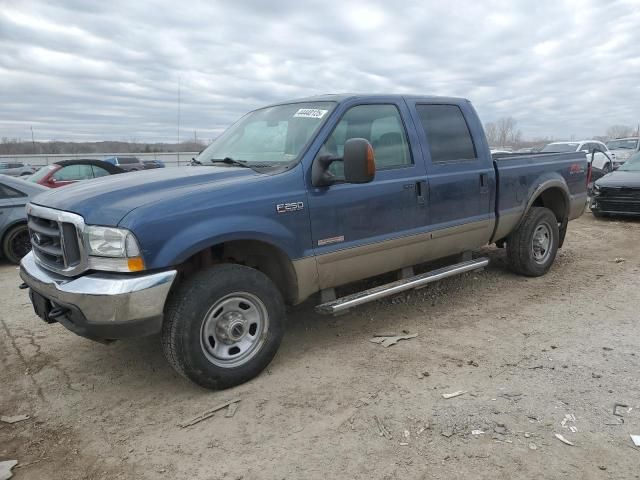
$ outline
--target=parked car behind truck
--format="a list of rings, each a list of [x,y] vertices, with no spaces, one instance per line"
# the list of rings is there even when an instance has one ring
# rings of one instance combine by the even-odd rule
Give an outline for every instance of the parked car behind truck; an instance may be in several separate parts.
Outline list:
[[[72,160],[63,160],[43,167],[34,174],[27,178],[30,181],[51,188],[57,188],[81,181],[125,172],[126,171],[105,161],[90,159],[74,159]]]
[[[617,170],[599,179],[594,183],[590,206],[591,211],[595,217],[612,216],[631,216],[640,217],[640,152],[637,152],[627,159],[627,161]]]
[[[493,160],[478,116],[469,101],[456,98],[386,95],[328,95],[269,106],[246,114],[199,155],[200,168],[151,169],[145,176],[119,175],[94,181],[90,190],[80,185],[46,193],[28,206],[34,251],[22,260],[20,275],[29,289],[35,311],[47,322],[57,321],[78,334],[101,341],[160,333],[165,357],[179,373],[206,388],[226,388],[243,382],[260,373],[275,355],[285,330],[285,304],[299,304],[321,290],[325,301],[316,308],[322,313],[336,313],[368,301],[488,264],[486,259],[469,259],[470,251],[491,242],[504,246],[513,271],[533,277],[547,273],[563,243],[569,221],[582,214],[586,201],[587,158],[582,152],[504,156]],[[467,258],[447,267],[332,301],[333,288],[365,278],[456,254]]]
[[[35,168],[28,164],[21,162],[0,162],[0,174],[17,177],[29,176],[35,172]]]
[[[145,169],[145,165],[140,159],[136,157],[131,157],[115,156],[104,159],[104,161],[109,163],[122,169],[126,171],[139,171]]]
[[[541,151],[541,153],[559,153],[572,151],[585,153],[591,161],[592,167],[603,174],[607,174],[619,166],[622,162],[617,162],[614,155],[608,149],[604,143],[596,140],[581,140],[583,141],[559,142],[554,142],[546,145]]]
[[[25,207],[29,200],[39,193],[48,190],[44,187],[28,182],[21,178],[16,178],[0,174],[0,256],[17,265],[22,258],[31,250],[30,238],[27,226]]]

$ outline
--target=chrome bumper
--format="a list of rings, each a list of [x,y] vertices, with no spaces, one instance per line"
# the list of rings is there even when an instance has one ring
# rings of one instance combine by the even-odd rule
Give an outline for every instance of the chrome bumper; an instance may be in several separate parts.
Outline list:
[[[108,338],[120,338],[137,335],[125,331],[119,332],[119,328],[126,329],[128,324],[136,324],[145,323],[146,328],[136,330],[152,333],[160,328],[166,299],[177,273],[175,270],[146,274],[129,275],[103,272],[90,274],[76,278],[65,277],[48,271],[36,264],[33,253],[29,253],[22,260],[20,266],[20,276],[30,288],[57,306],[68,308],[71,313],[64,319],[57,319],[68,328],[84,336],[93,337],[105,337],[99,332],[108,332]],[[97,329],[97,335],[91,332],[94,325]]]

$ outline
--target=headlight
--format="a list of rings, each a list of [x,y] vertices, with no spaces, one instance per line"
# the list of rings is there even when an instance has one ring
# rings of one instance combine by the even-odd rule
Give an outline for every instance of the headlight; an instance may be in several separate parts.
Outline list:
[[[594,182],[592,192],[594,196],[600,195],[600,187],[596,184]]]
[[[113,227],[93,226],[86,226],[84,232],[86,249],[89,256],[89,267],[93,269],[100,270],[124,272],[132,272],[144,270],[144,263],[141,257],[140,249],[137,241],[133,234],[127,230]]]

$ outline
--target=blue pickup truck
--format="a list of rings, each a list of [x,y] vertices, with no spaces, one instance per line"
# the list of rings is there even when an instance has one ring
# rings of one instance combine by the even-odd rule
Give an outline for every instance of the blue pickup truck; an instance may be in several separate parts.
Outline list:
[[[456,98],[386,95],[329,95],[281,103],[256,110],[242,117],[196,158],[200,166],[159,169],[92,180],[38,196],[26,207],[33,251],[22,260],[20,274],[37,314],[47,322],[58,322],[79,335],[102,341],[160,333],[166,359],[182,375],[204,387],[216,389],[237,385],[257,375],[273,358],[284,334],[285,306],[298,304],[319,292],[319,313],[337,314],[355,306],[452,275],[484,267],[489,260],[472,257],[471,251],[489,243],[505,248],[512,270],[527,276],[546,274],[565,238],[568,222],[582,214],[586,203],[587,161],[585,153],[531,154],[492,157],[479,119],[469,100]],[[393,271],[401,272],[396,281],[337,299],[334,287]],[[451,265],[414,276],[412,265],[452,257]]]

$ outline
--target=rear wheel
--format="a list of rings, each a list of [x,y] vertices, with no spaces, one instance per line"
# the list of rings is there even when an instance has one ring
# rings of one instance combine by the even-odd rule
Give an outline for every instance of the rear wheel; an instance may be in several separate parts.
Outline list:
[[[18,264],[23,257],[31,250],[31,246],[29,232],[26,224],[20,224],[9,229],[4,238],[2,243],[2,247],[4,255],[10,262]]]
[[[284,334],[285,308],[281,294],[271,280],[259,271],[242,265],[222,264],[197,273],[183,282],[172,295],[167,306],[162,338],[165,357],[177,372],[203,387],[211,389],[224,389],[243,383],[258,375],[270,362],[275,355]]]
[[[526,215],[522,223],[507,239],[507,255],[511,268],[517,273],[532,277],[544,275],[549,270],[555,259],[559,243],[559,233],[558,222],[554,214],[549,209],[541,207],[532,207]]]

